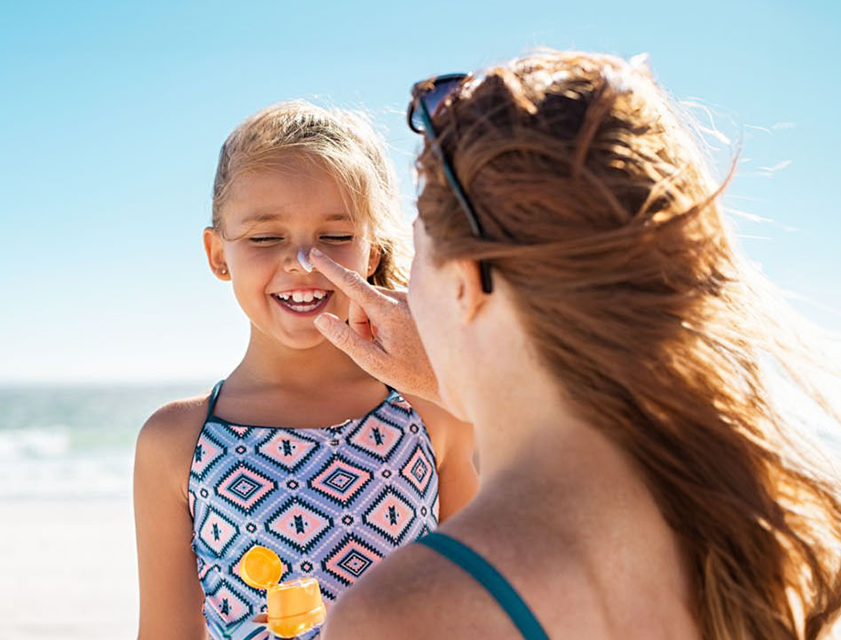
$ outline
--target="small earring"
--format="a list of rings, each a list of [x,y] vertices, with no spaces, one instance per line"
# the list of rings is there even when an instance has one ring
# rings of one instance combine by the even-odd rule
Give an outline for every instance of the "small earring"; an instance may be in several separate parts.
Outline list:
[[[221,267],[219,271],[220,275],[227,275],[228,273],[228,271],[226,267]]]

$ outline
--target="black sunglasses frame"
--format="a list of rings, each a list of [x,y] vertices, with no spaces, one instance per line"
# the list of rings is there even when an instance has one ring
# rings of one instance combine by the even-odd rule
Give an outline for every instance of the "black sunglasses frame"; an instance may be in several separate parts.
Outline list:
[[[446,74],[427,81],[416,83],[412,89],[412,98],[407,113],[409,127],[416,133],[422,133],[432,146],[434,152],[441,162],[448,182],[467,218],[474,236],[478,238],[485,238],[483,229],[474,208],[456,175],[451,163],[442,149],[432,122],[432,113],[424,98],[435,93],[435,89],[445,84],[453,84],[451,88],[440,95],[437,103],[431,107],[433,112],[445,97],[467,78],[468,74]],[[493,291],[489,261],[479,260],[482,291],[488,295]],[[423,127],[419,129],[414,121],[416,113],[420,118]]]

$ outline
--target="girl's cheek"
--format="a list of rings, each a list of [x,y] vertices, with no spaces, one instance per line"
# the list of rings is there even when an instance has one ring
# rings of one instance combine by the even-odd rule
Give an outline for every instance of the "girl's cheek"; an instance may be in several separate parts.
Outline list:
[[[350,245],[343,246],[339,245],[335,245],[321,244],[318,248],[336,261],[351,259],[360,252],[358,248]]]
[[[361,245],[354,242],[346,245],[323,246],[319,248],[327,254],[332,259],[348,269],[354,270],[360,273],[364,278],[367,265],[368,248],[367,244]]]

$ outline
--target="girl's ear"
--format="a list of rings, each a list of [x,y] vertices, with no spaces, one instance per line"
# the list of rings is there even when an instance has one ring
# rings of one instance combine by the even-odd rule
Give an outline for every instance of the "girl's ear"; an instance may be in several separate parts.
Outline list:
[[[372,244],[370,249],[367,273],[367,277],[371,277],[376,271],[379,266],[382,256],[383,251],[381,246]]]
[[[217,230],[212,227],[205,227],[203,234],[203,241],[208,260],[209,265],[214,275],[219,279],[223,281],[231,281],[230,271],[227,266],[221,234]]]

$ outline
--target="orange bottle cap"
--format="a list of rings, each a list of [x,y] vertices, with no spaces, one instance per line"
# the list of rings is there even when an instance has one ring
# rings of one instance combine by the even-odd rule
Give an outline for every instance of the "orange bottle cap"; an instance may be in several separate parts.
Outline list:
[[[255,589],[267,589],[278,582],[283,572],[283,564],[275,552],[265,547],[257,545],[247,551],[240,560],[240,575],[244,582]]]

